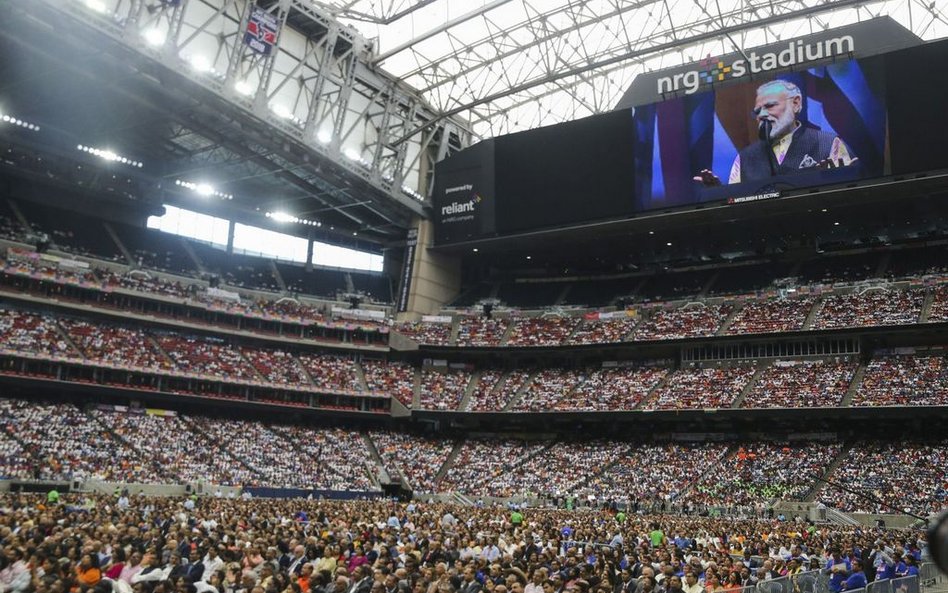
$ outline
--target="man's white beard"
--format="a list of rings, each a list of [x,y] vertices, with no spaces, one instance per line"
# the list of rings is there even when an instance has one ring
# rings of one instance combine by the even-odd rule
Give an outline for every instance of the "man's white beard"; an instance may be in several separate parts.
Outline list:
[[[793,131],[795,124],[795,114],[792,109],[787,109],[778,120],[775,121],[771,130],[770,140],[776,140]]]

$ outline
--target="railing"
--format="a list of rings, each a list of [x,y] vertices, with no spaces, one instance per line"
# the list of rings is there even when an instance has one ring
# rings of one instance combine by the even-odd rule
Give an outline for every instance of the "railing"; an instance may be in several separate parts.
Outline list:
[[[792,575],[760,581],[756,585],[742,588],[739,593],[829,593],[829,576],[825,571],[815,570]],[[935,583],[939,577],[936,567],[932,565],[922,572],[922,579],[918,576],[911,576],[894,579],[886,579],[870,583],[864,588],[849,590],[842,593],[921,593],[922,587],[927,582]]]
[[[854,589],[845,591],[844,593],[920,593],[921,589],[920,586],[921,582],[918,576],[910,576],[900,578],[879,580],[868,584],[866,588]]]

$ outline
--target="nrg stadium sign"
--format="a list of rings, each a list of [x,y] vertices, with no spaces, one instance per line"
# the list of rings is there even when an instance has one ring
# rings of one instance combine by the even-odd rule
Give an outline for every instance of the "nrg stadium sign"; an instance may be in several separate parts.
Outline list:
[[[682,91],[687,95],[697,92],[703,85],[779,69],[788,68],[796,65],[850,54],[855,51],[855,42],[852,36],[846,35],[819,42],[806,44],[801,40],[791,42],[783,51],[759,53],[753,50],[746,53],[746,56],[728,63],[711,57],[700,63],[704,69],[676,73],[672,76],[665,76],[657,79],[657,92],[662,95]]]
[[[735,52],[715,58],[637,75],[614,109],[628,108],[660,102],[678,96],[689,95],[732,80],[766,78],[774,73],[828,60],[867,57],[920,45],[922,40],[888,16],[884,16],[802,37],[753,48],[743,52]]]

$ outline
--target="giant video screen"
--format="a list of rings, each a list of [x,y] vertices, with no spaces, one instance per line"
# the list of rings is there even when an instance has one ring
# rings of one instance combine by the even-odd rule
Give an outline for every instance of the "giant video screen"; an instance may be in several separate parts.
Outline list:
[[[827,185],[883,175],[887,172],[887,124],[885,70],[882,58],[839,62],[703,92],[636,108],[634,112],[635,137],[634,141],[635,173],[634,210],[644,211],[690,205],[708,201],[762,197],[797,188]]]

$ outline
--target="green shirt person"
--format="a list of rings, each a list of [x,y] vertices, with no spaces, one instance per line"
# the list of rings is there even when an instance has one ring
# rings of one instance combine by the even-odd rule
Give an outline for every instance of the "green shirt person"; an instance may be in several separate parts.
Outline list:
[[[54,488],[48,492],[47,497],[47,504],[54,505],[58,503],[60,496],[57,490]]]
[[[511,512],[510,519],[513,526],[519,526],[523,524],[524,518],[523,514],[521,513],[519,509],[515,509]]]
[[[653,524],[653,530],[648,534],[652,547],[655,548],[661,546],[665,540],[665,535],[658,524]]]
[[[627,517],[624,511],[620,511],[616,514],[615,518],[616,522],[621,524],[625,522],[627,518]]]

